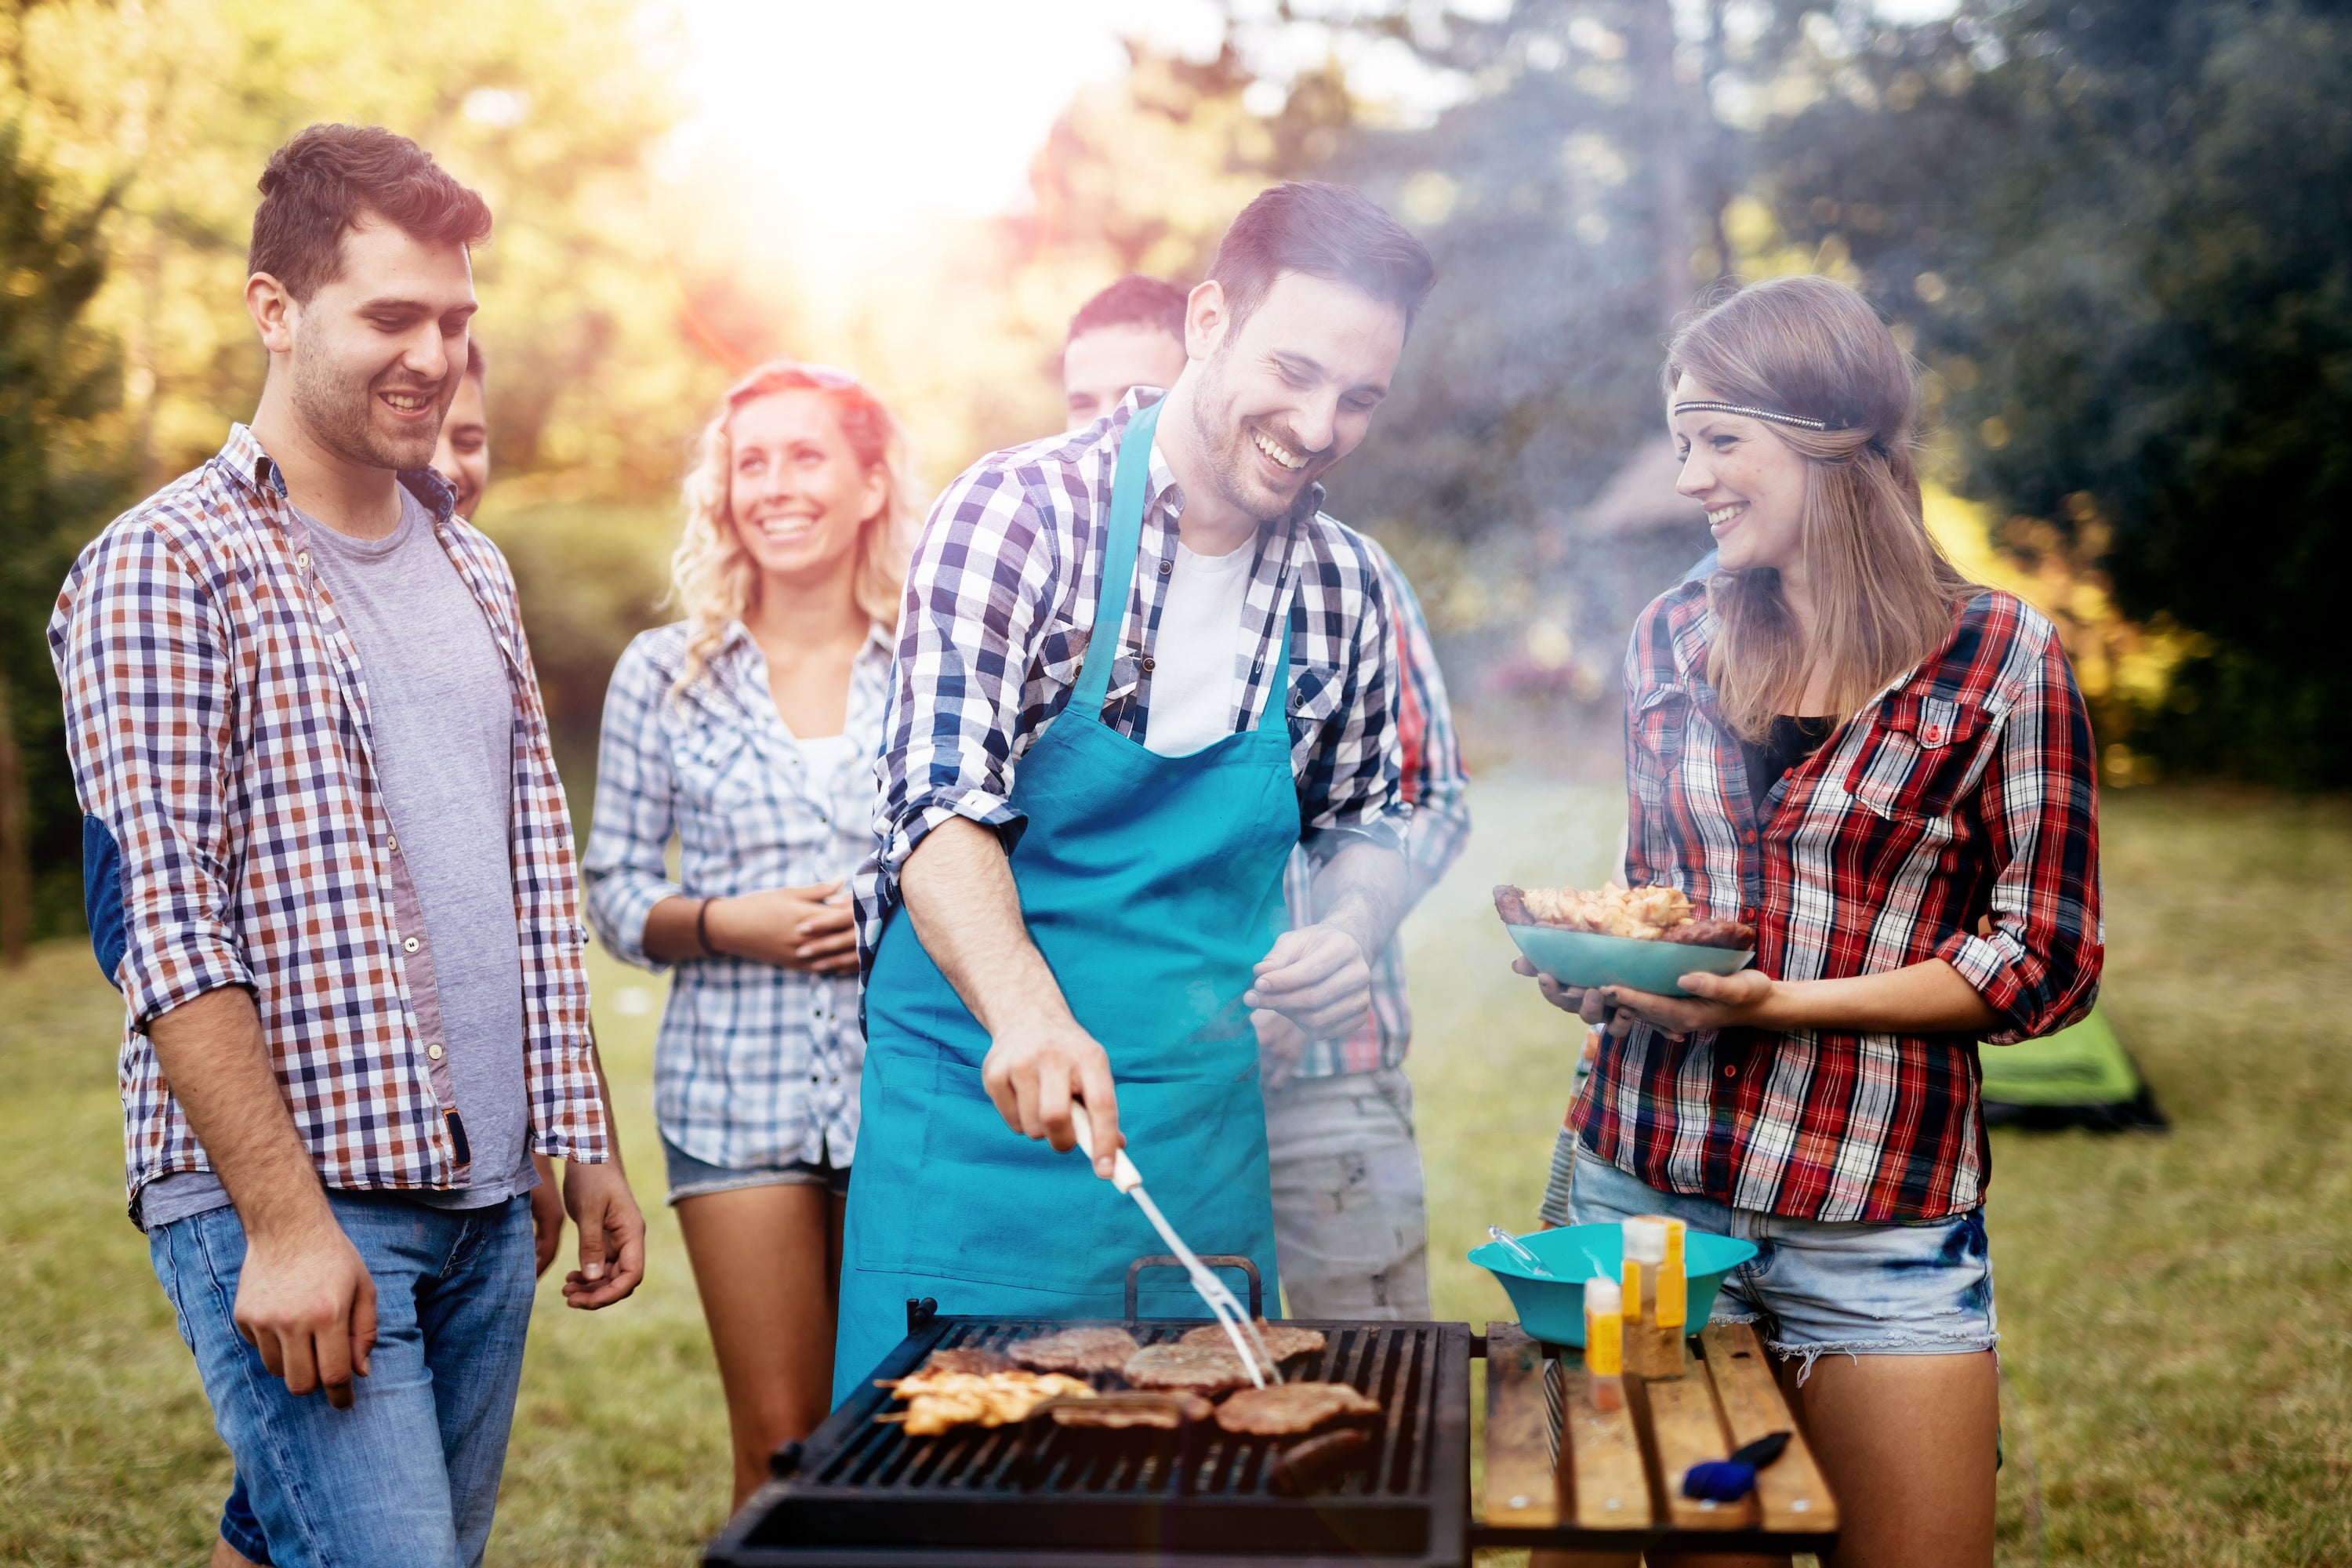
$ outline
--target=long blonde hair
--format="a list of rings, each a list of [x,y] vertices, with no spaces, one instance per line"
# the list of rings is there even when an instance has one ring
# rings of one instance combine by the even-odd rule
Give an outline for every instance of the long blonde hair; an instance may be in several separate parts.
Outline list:
[[[852,596],[861,612],[885,626],[895,625],[907,563],[925,505],[905,427],[874,393],[846,372],[780,359],[756,367],[728,390],[719,410],[698,437],[683,488],[685,522],[672,562],[671,604],[684,612],[690,626],[684,667],[675,689],[682,693],[699,679],[723,639],[729,622],[743,618],[757,589],[758,571],[734,524],[730,500],[732,445],[728,427],[734,411],[759,398],[794,388],[817,391],[828,397],[856,460],[866,472],[881,469],[887,485],[884,504],[860,528]]]
[[[1759,421],[1809,462],[1800,545],[1817,615],[1816,643],[1809,647],[1772,567],[1716,573],[1706,588],[1718,627],[1706,670],[1727,725],[1748,740],[1762,739],[1776,714],[1799,712],[1814,668],[1827,665],[1829,706],[1840,719],[1852,715],[1881,688],[1934,651],[1950,633],[1954,606],[1980,591],[1953,566],[1925,526],[1915,454],[1917,394],[1913,363],[1864,297],[1846,285],[1818,276],[1791,276],[1751,284],[1688,322],[1671,341],[1663,379],[1669,404],[1685,374],[1723,401],[1822,423],[1824,430],[1775,420]]]

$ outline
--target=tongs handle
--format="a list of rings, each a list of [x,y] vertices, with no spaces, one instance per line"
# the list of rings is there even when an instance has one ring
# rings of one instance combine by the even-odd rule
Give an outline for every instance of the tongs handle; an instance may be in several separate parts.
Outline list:
[[[1113,1173],[1110,1179],[1117,1190],[1123,1194],[1131,1194],[1143,1184],[1140,1174],[1122,1146],[1115,1154]],[[1089,1119],[1083,1102],[1074,1102],[1072,1106],[1073,1128],[1078,1147],[1091,1163],[1095,1156]]]

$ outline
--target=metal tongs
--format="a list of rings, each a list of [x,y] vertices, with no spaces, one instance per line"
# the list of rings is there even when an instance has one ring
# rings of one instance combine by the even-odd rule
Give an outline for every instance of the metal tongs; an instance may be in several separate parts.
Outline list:
[[[1118,1190],[1132,1197],[1174,1256],[1183,1265],[1191,1283],[1232,1342],[1255,1387],[1283,1381],[1276,1361],[1255,1323],[1232,1292],[1181,1238],[1143,1188],[1140,1173],[1122,1147],[1116,1155],[1111,1181]],[[1072,1104],[1074,1130],[1079,1150],[1091,1163],[1094,1154],[1089,1118],[1083,1104]]]

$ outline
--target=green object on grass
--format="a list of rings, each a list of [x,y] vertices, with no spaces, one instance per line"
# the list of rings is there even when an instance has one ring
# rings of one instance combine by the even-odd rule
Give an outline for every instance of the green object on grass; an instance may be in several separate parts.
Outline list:
[[[2050,1036],[2007,1047],[1980,1047],[1981,1094],[1989,1124],[2049,1128],[2071,1125],[2158,1130],[2168,1124],[2141,1075],[2102,1009],[2095,1006],[2083,1021]]]
[[[2095,1006],[2084,1019],[2055,1034],[2012,1046],[1981,1047],[1984,1099],[2021,1106],[2114,1104],[2128,1101],[2140,1092],[2140,1078],[2103,1012]]]

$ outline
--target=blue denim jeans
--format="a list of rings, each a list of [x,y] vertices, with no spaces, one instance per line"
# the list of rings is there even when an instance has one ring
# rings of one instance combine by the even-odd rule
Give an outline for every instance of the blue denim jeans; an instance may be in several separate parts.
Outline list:
[[[1998,1340],[1990,1252],[1981,1207],[1942,1219],[1916,1222],[1822,1222],[1734,1208],[1704,1197],[1661,1192],[1578,1147],[1568,1208],[1573,1224],[1616,1223],[1637,1214],[1680,1218],[1694,1229],[1750,1241],[1759,1253],[1727,1277],[1714,1307],[1713,1321],[1755,1323],[1777,1355],[1802,1359],[1804,1373],[1821,1354],[1948,1354],[1989,1351]]]
[[[379,1563],[417,1568],[469,1568],[481,1561],[492,1521],[532,1302],[534,1254],[527,1197],[474,1210],[437,1210],[384,1195],[330,1193],[332,1212],[368,1268],[377,1290],[378,1331],[368,1377],[354,1380],[354,1405],[338,1412],[320,1394],[293,1397],[237,1331],[232,1315],[247,1242],[234,1208],[224,1207],[158,1226],[150,1236],[151,1257],[198,1368],[247,1508],[240,1510],[233,1493],[222,1536],[246,1555],[284,1568]]]

